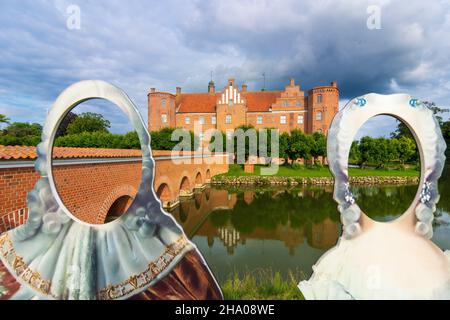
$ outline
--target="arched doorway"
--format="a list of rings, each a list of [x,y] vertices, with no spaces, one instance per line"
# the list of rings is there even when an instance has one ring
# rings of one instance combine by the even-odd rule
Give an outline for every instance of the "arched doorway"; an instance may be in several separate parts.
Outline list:
[[[105,223],[107,223],[115,220],[125,213],[133,201],[133,198],[128,195],[124,195],[115,200],[114,202],[109,209],[105,218]]]

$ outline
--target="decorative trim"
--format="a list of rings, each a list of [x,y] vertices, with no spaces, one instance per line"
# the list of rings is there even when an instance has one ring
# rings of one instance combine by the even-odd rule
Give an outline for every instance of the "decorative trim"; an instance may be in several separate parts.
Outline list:
[[[39,273],[31,269],[25,262],[22,257],[17,254],[15,250],[8,231],[0,236],[0,254],[4,259],[5,264],[11,269],[15,276],[25,282],[33,288],[39,292],[47,296],[50,296],[56,299],[56,297],[51,294],[51,283],[49,280],[43,279]]]
[[[128,295],[137,289],[143,288],[151,283],[159,274],[165,270],[178,254],[180,254],[184,248],[188,245],[188,240],[183,236],[177,240],[166,248],[165,250],[156,261],[150,263],[145,271],[137,275],[130,276],[126,281],[116,285],[109,285],[98,292],[97,297],[100,300],[106,300],[117,299]]]
[[[116,285],[109,285],[105,288],[97,291],[97,299],[104,300],[118,299],[129,295],[138,289],[141,289],[148,285],[169,266],[172,261],[182,252],[189,243],[185,236],[181,236],[164,250],[164,252],[154,261],[149,263],[147,269],[139,274],[131,276],[125,281]],[[33,288],[44,295],[49,296],[55,299],[59,298],[51,293],[52,282],[43,278],[40,273],[31,269],[25,262],[22,257],[17,254],[13,246],[9,233],[3,233],[0,237],[0,256],[4,258],[5,263],[14,274],[18,278],[25,282]]]

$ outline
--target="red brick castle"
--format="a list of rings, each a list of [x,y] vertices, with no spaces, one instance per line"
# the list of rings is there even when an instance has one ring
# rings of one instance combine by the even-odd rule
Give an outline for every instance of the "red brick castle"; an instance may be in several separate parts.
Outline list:
[[[242,125],[251,125],[257,128],[277,128],[282,132],[288,132],[294,129],[299,129],[306,133],[320,132],[327,134],[331,122],[339,107],[339,90],[335,81],[328,86],[320,86],[310,89],[307,96],[298,84],[296,84],[293,78],[283,91],[263,91],[249,92],[245,83],[241,88],[237,87],[234,79],[229,79],[226,87],[221,92],[216,92],[214,82],[209,82],[207,93],[182,93],[180,87],[176,87],[176,93],[159,92],[153,87],[148,95],[148,121],[150,131],[158,130],[164,127],[180,127],[190,130],[194,130],[194,123],[202,124],[202,130],[215,129],[225,132],[232,130]]]

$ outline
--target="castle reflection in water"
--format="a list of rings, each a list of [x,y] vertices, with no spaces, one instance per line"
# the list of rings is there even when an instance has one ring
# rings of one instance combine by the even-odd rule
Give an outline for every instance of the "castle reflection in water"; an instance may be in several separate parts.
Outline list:
[[[220,241],[226,248],[229,255],[233,254],[237,246],[246,244],[249,239],[282,241],[290,254],[294,254],[295,249],[306,240],[309,246],[319,249],[328,249],[335,244],[340,234],[340,227],[335,204],[332,200],[332,188],[310,189],[275,189],[271,188],[262,190],[232,190],[208,188],[202,192],[196,193],[193,198],[185,200],[172,213],[182,226],[189,237],[200,236],[207,237],[208,246],[212,247],[215,241]],[[319,203],[320,208],[316,208]]]
[[[270,268],[288,276],[291,270],[299,270],[306,275],[311,273],[312,267],[324,252],[335,245],[340,235],[341,230],[337,205],[334,201],[332,187],[284,187],[232,188],[220,188],[212,187],[195,194],[193,198],[183,201],[172,213],[183,227],[186,233],[198,247],[218,279],[223,281],[230,273],[242,270],[256,270],[260,268]],[[386,186],[354,186],[352,190],[362,210],[371,217],[379,221],[392,220],[404,212],[410,205],[418,189],[418,185],[408,185]],[[433,241],[440,247],[445,250],[450,248],[450,172],[447,168],[440,181],[439,188],[441,199],[437,205]]]

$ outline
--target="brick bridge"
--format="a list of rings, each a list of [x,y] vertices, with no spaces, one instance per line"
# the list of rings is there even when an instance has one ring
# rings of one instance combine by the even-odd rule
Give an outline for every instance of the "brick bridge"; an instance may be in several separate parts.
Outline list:
[[[139,187],[141,179],[141,150],[133,150],[79,148],[54,148],[53,156],[54,160],[53,174],[59,194],[68,209],[76,216],[86,222],[97,224],[106,222],[122,214],[131,203]],[[165,208],[173,208],[179,204],[180,198],[194,196],[194,189],[202,189],[209,183],[212,176],[228,171],[228,156],[224,154],[218,154],[211,156],[207,156],[200,153],[184,153],[172,158],[170,151],[153,151],[153,155],[156,165],[154,187]],[[0,146],[0,233],[23,223],[28,215],[26,201],[26,195],[32,189],[39,178],[39,174],[34,169],[34,161],[36,157],[35,147],[10,147]]]

